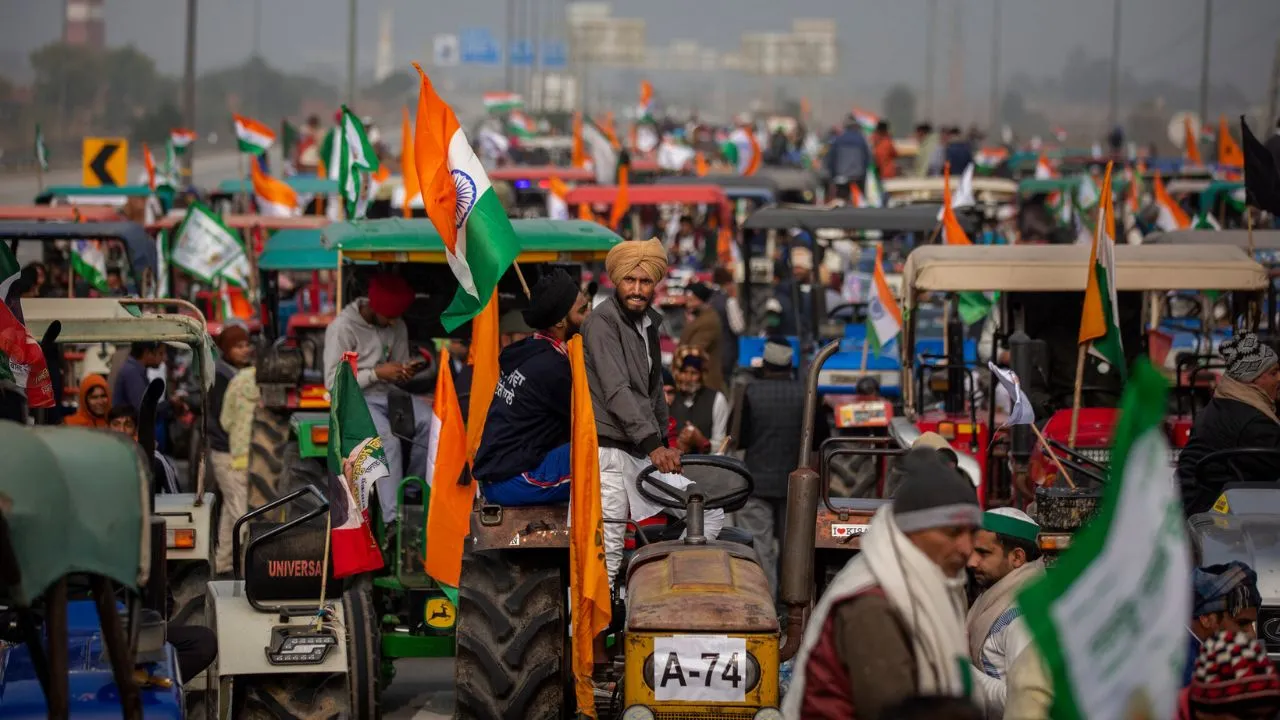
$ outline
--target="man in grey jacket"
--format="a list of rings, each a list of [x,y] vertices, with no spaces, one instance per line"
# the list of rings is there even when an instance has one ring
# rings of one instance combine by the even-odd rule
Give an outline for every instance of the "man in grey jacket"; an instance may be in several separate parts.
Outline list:
[[[376,488],[384,523],[397,518],[397,489],[405,474],[400,439],[392,434],[388,414],[388,394],[394,386],[409,381],[425,362],[411,359],[406,326],[401,317],[413,302],[415,295],[408,283],[398,275],[379,274],[370,281],[367,297],[358,298],[344,307],[325,331],[324,366],[326,387],[331,388],[335,372],[345,353],[356,353],[356,377],[382,441],[390,475],[377,481]],[[414,433],[408,473],[421,476],[426,472],[432,407],[421,398],[413,395]]]
[[[625,524],[609,520],[643,520],[658,514],[661,509],[638,494],[636,487],[638,475],[651,464],[667,474],[680,471],[680,451],[666,446],[669,410],[663,388],[658,329],[662,317],[651,308],[656,286],[666,273],[667,253],[660,239],[624,242],[613,247],[606,258],[606,270],[617,291],[593,310],[582,326],[586,369],[598,434],[600,479],[606,566],[612,584],[621,564]],[[723,523],[723,510],[705,513],[705,535],[716,538]],[[682,484],[678,476],[668,478],[668,482]]]

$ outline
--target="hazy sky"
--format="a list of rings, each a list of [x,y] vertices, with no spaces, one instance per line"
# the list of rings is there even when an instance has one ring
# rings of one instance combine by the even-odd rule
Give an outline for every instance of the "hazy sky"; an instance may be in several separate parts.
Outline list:
[[[901,81],[923,85],[926,0],[613,0],[614,15],[646,19],[649,45],[663,45],[675,39],[691,39],[721,50],[736,48],[741,32],[788,30],[793,17],[834,18],[838,24],[842,65],[849,81],[856,85]],[[962,17],[966,94],[976,101],[986,97],[989,74],[992,8],[995,1],[1003,5],[1004,77],[1018,70],[1034,75],[1058,75],[1072,47],[1083,46],[1092,56],[1110,55],[1113,0],[939,0],[939,66],[935,81],[940,89],[946,84],[953,9]],[[345,68],[347,0],[199,0],[198,66],[202,71],[235,63],[250,55],[255,4],[261,3],[263,53],[270,62],[291,70],[326,65]],[[1125,68],[1143,79],[1166,79],[1194,86],[1199,77],[1204,0],[1123,0],[1122,60]],[[361,15],[358,44],[361,73],[373,70],[381,8],[392,11],[394,54],[397,64],[429,59],[432,35],[488,25],[500,38],[505,28],[506,0],[357,0]],[[1280,3],[1276,0],[1213,0],[1211,77],[1215,83],[1231,81],[1250,97],[1263,98],[1280,34]],[[105,0],[108,44],[134,44],[157,60],[163,71],[180,74],[186,3],[182,0]],[[11,59],[56,38],[60,34],[63,0],[0,0],[0,50]],[[561,12],[562,0],[515,0],[520,8],[532,4],[535,13]],[[661,77],[654,83],[661,94]]]

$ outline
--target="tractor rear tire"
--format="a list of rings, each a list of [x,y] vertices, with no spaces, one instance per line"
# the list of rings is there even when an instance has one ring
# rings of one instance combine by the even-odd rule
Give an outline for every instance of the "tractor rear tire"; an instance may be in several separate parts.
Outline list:
[[[527,551],[509,552],[465,552],[462,565],[457,628],[457,652],[455,670],[457,694],[455,718],[471,720],[512,720],[572,717],[572,693],[566,693],[568,683],[566,570],[559,555]]]
[[[381,643],[377,611],[372,598],[372,584],[368,575],[362,575],[349,584],[343,595],[344,622],[347,634],[346,638],[350,719],[355,720],[375,720],[380,717],[381,685]]]
[[[243,706],[231,709],[231,716],[239,720],[338,720],[352,717],[346,705],[348,701],[343,673],[324,675],[299,673],[289,674],[246,676],[237,679],[235,692],[243,695],[237,700]]]
[[[290,442],[283,448],[282,459],[282,468],[276,490],[281,497],[310,486],[314,487],[327,497],[330,491],[327,476],[327,467],[323,459],[300,457],[299,443],[295,440]],[[283,509],[286,520],[291,520],[313,509],[312,505],[303,506],[297,503],[292,503]]]
[[[290,432],[288,415],[269,409],[260,407],[255,410],[251,432],[248,471],[249,489],[248,508],[252,509],[264,505],[280,496],[279,485],[284,467],[281,450],[288,441]]]
[[[180,570],[170,577],[170,585],[173,589],[173,611],[170,622],[180,626],[206,626],[205,608],[207,585],[210,579],[211,568],[207,563],[194,561],[189,564],[182,566]]]

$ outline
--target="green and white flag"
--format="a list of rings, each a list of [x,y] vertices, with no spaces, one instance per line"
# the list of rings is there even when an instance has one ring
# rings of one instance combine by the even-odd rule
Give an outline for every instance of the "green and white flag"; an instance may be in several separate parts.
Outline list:
[[[1192,229],[1207,230],[1220,230],[1221,226],[1213,214],[1205,212],[1200,212],[1195,217],[1192,223]]]
[[[1052,677],[1053,699],[1052,717],[1059,720],[1082,718],[1174,717],[1187,653],[1187,620],[1191,615],[1191,556],[1182,508],[1163,426],[1167,401],[1167,382],[1145,357],[1136,363],[1123,395],[1110,466],[1098,515],[1078,533],[1055,567],[1019,595],[1018,600],[1037,647]]]
[[[168,241],[169,231],[161,230],[157,232],[155,240],[157,253],[157,272],[156,297],[163,298],[170,297],[170,282]]]
[[[8,243],[0,242],[0,305],[8,301],[9,292],[13,285],[21,277],[21,268],[15,255],[10,249]]]
[[[71,264],[75,275],[96,289],[104,292],[109,290],[106,279],[106,256],[100,240],[75,240],[72,245],[71,254]]]
[[[37,124],[35,130],[35,135],[34,156],[41,170],[48,171],[48,152],[41,126]]]
[[[200,203],[193,203],[173,238],[170,259],[173,264],[209,285],[216,285],[219,278],[226,277],[230,283],[247,285],[248,275],[245,252],[236,233],[225,225],[217,215]]]
[[[369,507],[375,486],[388,477],[389,472],[382,441],[349,363],[345,359],[335,368],[331,390],[328,456],[331,538],[334,579],[379,570],[383,565],[383,557],[370,528]]]
[[[1077,195],[1078,207],[1082,210],[1087,212],[1096,207],[1100,197],[1096,183],[1091,174],[1085,173],[1082,177],[1079,185],[1077,189]]]
[[[342,111],[342,122],[340,126],[340,148],[338,152],[338,174],[339,190],[344,202],[347,217],[351,219],[357,217],[357,208],[362,186],[361,173],[372,173],[378,169],[379,161],[362,122],[344,105]]]

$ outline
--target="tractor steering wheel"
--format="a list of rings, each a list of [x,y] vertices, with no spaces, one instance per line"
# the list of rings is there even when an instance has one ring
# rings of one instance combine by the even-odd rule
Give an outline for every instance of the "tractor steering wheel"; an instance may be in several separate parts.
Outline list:
[[[843,303],[827,310],[827,320],[838,320],[840,315],[847,313],[849,316],[849,322],[853,323],[865,320],[867,303]]]
[[[668,509],[685,510],[692,497],[701,496],[705,510],[720,509],[730,513],[741,508],[754,490],[754,482],[750,473],[740,461],[724,456],[698,455],[686,455],[681,458],[682,474],[692,482],[683,489],[659,477],[660,473],[655,466],[649,465],[639,475],[637,488],[641,495],[651,502]]]

